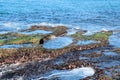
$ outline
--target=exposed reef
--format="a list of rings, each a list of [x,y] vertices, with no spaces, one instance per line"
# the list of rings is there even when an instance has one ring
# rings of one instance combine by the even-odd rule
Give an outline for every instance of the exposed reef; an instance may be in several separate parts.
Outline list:
[[[83,34],[82,30],[80,30],[74,34],[70,35],[69,36],[74,38],[74,39],[73,43],[68,46],[64,47],[60,49],[56,49],[48,50],[39,45],[40,44],[44,44],[44,40],[45,41],[52,39],[53,37],[66,36],[65,33],[67,32],[67,28],[64,26],[60,26],[54,27],[54,30],[53,27],[39,26],[34,25],[36,26],[34,26],[30,26],[32,27],[27,30],[45,29],[43,30],[45,30],[49,28],[49,30],[53,30],[53,33],[45,35],[38,34],[34,35],[35,34],[31,35],[27,35],[16,33],[11,33],[3,34],[2,33],[1,38],[6,40],[2,41],[1,39],[0,44],[4,45],[7,44],[24,44],[24,43],[28,44],[28,43],[33,45],[36,44],[36,46],[28,47],[30,48],[26,47],[25,47],[17,49],[1,49],[0,52],[0,60],[1,64],[4,63],[16,63],[17,61],[20,62],[25,62],[33,60],[35,60],[34,56],[35,57],[39,60],[45,58],[50,57],[50,53],[54,57],[55,54],[57,56],[62,54],[66,52],[69,52],[77,50],[85,50],[92,49],[100,47],[104,47],[108,45],[109,41],[108,43],[108,38],[111,34],[112,36],[112,31],[100,32],[95,33],[92,35],[83,35]],[[100,41],[99,43],[95,43],[83,45],[79,45],[75,44],[78,40],[89,40]],[[9,54],[10,51],[10,56]]]
[[[80,40],[92,40],[104,42],[108,42],[108,38],[111,34],[112,36],[112,31],[109,31],[105,32],[99,32],[95,33],[92,35],[82,35],[82,33],[80,32],[75,32],[77,33],[70,36],[74,37],[74,39],[75,41]]]
[[[28,80],[35,77],[32,76],[42,76],[42,75],[54,70],[71,70],[76,68],[85,67],[91,67],[95,69],[95,73],[93,76],[87,77],[84,79],[81,80],[106,80],[119,79],[119,71],[115,74],[110,73],[111,69],[114,69],[114,73],[116,72],[115,69],[118,69],[120,65],[115,65],[111,67],[112,66],[109,63],[108,66],[110,66],[110,67],[106,68],[101,66],[101,64],[105,64],[102,62],[116,61],[118,64],[117,60],[120,60],[119,56],[120,50],[119,48],[114,48],[109,45],[109,36],[113,34],[113,31],[103,31],[97,32],[91,35],[85,35],[83,34],[87,31],[81,30],[77,30],[77,32],[73,34],[69,35],[67,35],[67,31],[68,29],[64,26],[48,27],[50,26],[41,26],[33,25],[35,26],[31,26],[30,28],[23,31],[27,31],[29,32],[35,30],[41,30],[52,31],[52,33],[43,35],[44,34],[33,34],[29,35],[17,33],[11,33],[1,34],[0,36],[1,40],[0,41],[0,45],[4,45],[9,44],[9,45],[16,44],[31,44],[31,46],[29,47],[16,48],[8,49],[0,49],[0,69],[1,71],[3,67],[4,69],[2,75],[0,75],[0,79],[10,79],[12,78],[17,79],[16,75],[17,76],[22,76],[22,79],[24,80]],[[73,38],[73,42],[69,45],[58,49],[47,49],[45,48],[41,45],[39,44],[43,44],[52,39],[56,37],[69,37]],[[82,41],[92,40],[93,42],[94,43],[89,43],[82,45],[76,43],[81,40]],[[106,52],[109,51],[114,52],[118,54],[117,56],[117,58],[115,54],[114,56],[106,55],[105,54],[104,52]],[[16,68],[12,71],[9,69],[13,69],[11,66],[12,65]],[[7,69],[10,70],[11,71],[7,71]],[[108,75],[112,75],[112,77],[110,76]],[[5,66],[6,66],[5,69],[4,66]]]

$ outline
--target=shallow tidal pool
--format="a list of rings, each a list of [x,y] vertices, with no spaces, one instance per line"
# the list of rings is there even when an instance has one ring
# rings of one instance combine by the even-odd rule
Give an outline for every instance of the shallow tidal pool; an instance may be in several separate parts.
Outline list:
[[[49,49],[58,49],[63,48],[69,45],[73,42],[73,39],[70,37],[56,37],[56,38],[46,41],[43,45],[44,48]]]

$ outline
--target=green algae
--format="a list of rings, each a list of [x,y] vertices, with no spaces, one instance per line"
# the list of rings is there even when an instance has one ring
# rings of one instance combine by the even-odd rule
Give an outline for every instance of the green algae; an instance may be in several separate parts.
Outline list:
[[[110,31],[107,32],[99,32],[95,33],[92,35],[83,35],[82,33],[78,32],[75,33],[77,34],[72,34],[71,37],[73,37],[75,41],[80,40],[92,40],[104,42],[102,41],[108,41],[109,36],[112,35],[112,32]]]
[[[0,45],[3,45],[4,44],[4,40],[0,40]]]
[[[17,44],[30,43],[37,43],[39,41],[40,37],[38,36],[25,36],[23,37],[17,37],[16,39],[12,39],[7,41],[6,40],[7,44]]]
[[[16,33],[18,32],[8,32],[10,33],[0,34],[0,38],[3,39],[11,38],[16,37],[20,37],[25,36],[27,35]]]
[[[33,35],[35,34],[29,35],[22,34],[15,32],[12,33],[11,31],[10,33],[0,34],[0,38],[5,40],[0,40],[0,45],[11,44],[18,44],[31,43],[39,43],[39,41],[42,37],[43,36],[47,36],[45,35],[37,34]],[[66,33],[66,27],[62,26],[57,26],[59,27],[52,28],[54,32],[52,34],[56,36],[62,35],[62,34]],[[51,29],[51,28],[50,27],[50,29]]]
[[[103,41],[107,41],[110,35],[112,35],[112,32],[108,32],[110,31],[106,32],[99,32],[92,35],[94,36],[90,36],[94,39],[93,40]]]
[[[43,36],[38,34],[34,35],[26,35],[18,33],[5,33],[7,34],[2,34],[0,35],[1,39],[0,41],[0,45],[11,44],[18,44],[31,43],[38,43],[40,38]]]
[[[1,37],[0,44],[1,45],[7,44],[11,41],[17,39],[18,41],[18,38],[26,37],[27,35],[16,33],[18,32],[9,32],[11,33],[0,34],[0,39]]]
[[[26,35],[18,33],[7,33],[5,34],[1,34],[0,36],[1,40],[0,41],[0,45],[9,44],[17,44],[32,43],[39,43],[39,40],[44,36],[46,35],[35,34],[37,35]],[[109,36],[113,33],[109,31],[107,32],[99,32],[95,33],[92,35],[84,35],[80,32],[76,32],[76,34],[72,34],[71,37],[73,37],[75,41],[82,40],[92,40],[104,42],[104,41],[108,41]],[[51,34],[58,36],[62,35],[62,34],[66,33],[66,27],[65,29],[63,25],[63,28],[62,25],[60,29],[56,28],[54,32]]]

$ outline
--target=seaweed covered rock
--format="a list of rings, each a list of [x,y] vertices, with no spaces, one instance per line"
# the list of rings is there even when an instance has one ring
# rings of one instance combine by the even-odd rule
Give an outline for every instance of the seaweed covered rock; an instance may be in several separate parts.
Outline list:
[[[73,37],[75,41],[82,40],[92,40],[104,42],[108,42],[108,39],[111,34],[112,36],[112,31],[108,31],[106,32],[99,32],[95,33],[92,35],[81,35],[83,34],[79,32],[75,32],[77,33],[70,36]]]
[[[66,32],[67,34],[67,28],[64,26],[58,26],[53,29],[53,33],[49,34],[48,34],[44,36],[39,40],[39,44],[43,44],[46,40],[49,40],[54,38],[65,34]]]
[[[39,44],[43,44],[45,41],[55,38],[56,36],[52,34],[47,34],[49,35],[46,35],[39,40]]]
[[[38,30],[42,30],[51,31],[55,31],[59,29],[66,29],[66,26],[54,26],[56,27],[48,26],[36,25],[32,25],[31,27],[23,31],[29,31]]]
[[[40,30],[38,29],[43,30],[44,30],[48,31],[53,29],[53,27],[42,26],[35,25],[31,26],[28,30],[32,31],[35,30]]]
[[[55,28],[53,33],[52,34],[56,36],[60,36],[66,33],[67,33],[67,28],[64,26],[59,26]]]

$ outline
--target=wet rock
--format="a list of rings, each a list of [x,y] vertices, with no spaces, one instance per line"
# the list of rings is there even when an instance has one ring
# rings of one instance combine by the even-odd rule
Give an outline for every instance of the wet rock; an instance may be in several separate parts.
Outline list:
[[[4,73],[1,77],[0,75],[0,79],[9,78],[7,79],[12,78],[13,78],[15,74],[14,72],[8,72]]]
[[[78,68],[84,66],[84,67],[87,66],[92,66],[92,64],[85,62],[81,60],[70,60],[66,62],[66,63],[58,65],[53,66],[54,69],[61,70],[71,69]]]
[[[42,38],[39,40],[39,44],[43,44],[45,41],[55,38],[56,36],[52,34],[47,34],[49,35],[46,35]]]
[[[32,30],[30,31],[36,30],[40,30],[38,29],[43,30],[47,30],[45,31],[50,30],[54,29],[52,28],[54,27],[42,26],[35,25],[31,26],[28,30]]]
[[[55,26],[55,27],[51,27],[51,26],[34,25],[30,27],[29,29],[26,30],[27,31],[28,30],[28,31],[34,31],[34,30],[46,30],[46,31],[55,31],[56,32],[56,31],[62,31],[62,28],[63,30],[66,30],[66,26]],[[57,30],[60,29],[60,30]],[[25,31],[25,30],[24,30]]]
[[[92,44],[81,46],[71,46],[56,50],[48,50],[41,47],[27,48],[20,48],[15,50],[15,52],[10,55],[5,56],[7,55],[1,56],[0,61],[2,63],[9,63],[22,62],[26,62],[36,60],[41,60],[45,58],[51,57],[52,58],[58,56],[67,52],[79,50],[81,50],[79,51],[91,49],[99,47],[107,46],[107,44],[103,43],[105,44],[99,43],[101,44]],[[8,51],[7,53],[9,53]]]
[[[120,54],[120,48],[116,48],[111,51],[113,51],[119,54]]]
[[[101,76],[96,80],[112,80],[112,79],[106,76]]]
[[[109,32],[97,32],[91,35],[82,35],[82,33],[76,32],[76,34],[70,35],[76,40],[74,41],[83,40],[91,40],[100,41],[101,43],[108,42],[108,38],[111,34],[112,36],[112,32],[108,31]]]
[[[83,51],[88,50],[92,50],[98,48],[99,48],[102,50],[101,48],[107,47],[109,43],[107,39],[110,34],[105,31],[105,32],[94,34],[94,39],[100,41],[99,43],[95,43],[84,45],[72,45],[65,47],[61,49],[55,50],[51,50],[45,49],[41,47],[24,48],[15,49],[15,51],[10,53],[13,53],[10,55],[0,55],[0,65],[7,64],[15,63],[26,64],[22,67],[24,68],[15,69],[11,69],[14,71],[9,71],[4,73],[1,77],[1,79],[5,79],[14,78],[14,76],[25,76],[27,80],[27,78],[33,76],[40,75],[40,76],[49,71],[54,70],[70,70],[75,68],[79,68],[83,66],[89,66],[94,68],[96,72],[93,76],[85,78],[84,80],[91,80],[89,79],[96,80],[108,80],[110,79],[103,75],[105,75],[105,71],[107,71],[108,67],[111,71],[111,69],[115,69],[115,66],[109,67],[110,66],[106,67],[105,65],[104,69],[101,69],[100,69],[101,67],[96,65],[97,63],[101,63],[106,62],[105,64],[107,64],[109,62],[114,61],[114,60],[118,62],[117,67],[119,64],[118,60],[120,59],[120,58],[115,59],[111,57],[109,58],[108,59],[108,55],[104,56],[101,57],[102,54],[101,53],[99,54],[95,52],[88,54],[79,54]],[[52,34],[44,36],[44,39],[38,43],[42,44],[44,43],[43,41],[46,40],[52,39],[53,36],[50,35],[59,36],[63,36],[66,32],[66,28],[62,27],[60,28],[56,28],[52,29],[54,30]],[[89,57],[89,60],[80,60],[79,58],[80,56],[84,56]],[[55,61],[63,59],[63,63],[57,64],[54,63],[57,62]],[[118,48],[111,51],[114,51],[120,53]],[[119,72],[116,72],[118,73],[113,76],[117,77],[115,76],[119,77]],[[38,29],[37,27],[34,27],[33,30]],[[82,37],[85,38],[87,39],[91,37],[86,36],[88,37]],[[8,53],[11,51],[4,50]],[[100,39],[103,38],[104,38],[105,36],[105,40]],[[44,29],[48,30],[47,28]],[[102,68],[104,67],[103,66],[102,64]],[[103,34],[104,36],[101,35]],[[3,50],[2,53],[4,52]],[[63,33],[62,31],[63,29]],[[77,52],[78,50],[78,54]],[[114,62],[113,64],[115,64]],[[119,68],[118,66],[117,68]],[[99,58],[96,58],[97,57]]]
[[[66,27],[62,26],[57,26],[53,31],[53,33],[46,35],[40,39],[39,44],[42,44],[46,41],[54,38],[65,34],[66,33],[67,33]]]
[[[54,30],[52,34],[56,36],[60,36],[66,33],[67,33],[67,28],[64,26],[57,26]]]
[[[91,58],[97,57],[101,57],[102,55],[102,53],[98,53],[94,52],[89,54],[84,54],[83,56]]]

